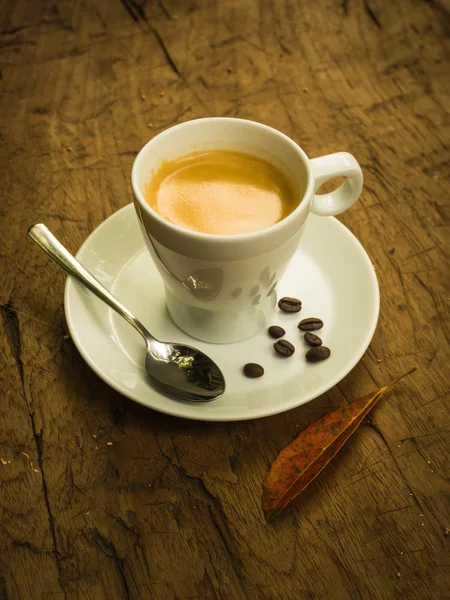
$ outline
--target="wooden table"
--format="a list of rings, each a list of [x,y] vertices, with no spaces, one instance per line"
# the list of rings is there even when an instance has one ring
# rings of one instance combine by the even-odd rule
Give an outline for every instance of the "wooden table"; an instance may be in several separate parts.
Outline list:
[[[445,59],[446,9],[442,0],[242,1],[144,0],[4,1],[1,10],[1,187],[0,522],[0,599],[278,599],[450,599],[448,538],[443,531],[450,526],[448,472],[449,297],[448,166],[448,69]],[[339,150],[350,150],[362,164],[366,182],[361,200],[341,219],[365,246],[375,264],[381,288],[381,317],[375,337],[362,360],[340,384],[310,404],[280,415],[251,422],[214,424],[179,420],[142,408],[111,390],[91,372],[67,337],[63,306],[64,274],[25,235],[29,224],[43,220],[73,253],[102,220],[131,201],[130,170],[135,154],[150,137],[177,122],[211,115],[250,118],[276,127],[300,143],[312,157]],[[384,399],[327,469],[273,524],[265,524],[260,505],[261,486],[272,459],[301,429],[328,412],[382,385],[413,366],[419,369]]]

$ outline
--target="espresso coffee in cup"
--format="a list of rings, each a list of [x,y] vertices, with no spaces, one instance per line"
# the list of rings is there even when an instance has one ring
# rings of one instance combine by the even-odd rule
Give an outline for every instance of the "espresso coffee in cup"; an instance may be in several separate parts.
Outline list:
[[[261,230],[274,225],[293,212],[306,190],[307,180],[305,175],[302,190],[298,191],[295,183],[276,165],[264,159],[242,152],[223,150],[211,150],[202,152],[194,152],[171,161],[164,161],[156,173],[149,174],[150,181],[146,191],[146,199],[149,204],[160,216],[174,224],[190,230],[209,234],[234,235],[250,233]]]
[[[212,117],[182,123],[158,134],[143,147],[133,163],[132,178],[136,211],[146,245],[164,282],[166,304],[173,321],[190,336],[212,343],[232,343],[251,337],[266,327],[272,321],[277,299],[277,285],[297,249],[309,214],[328,216],[342,213],[357,200],[361,192],[363,179],[361,170],[355,158],[345,151],[310,159],[299,145],[282,133],[263,124],[241,119]],[[326,194],[315,193],[324,182],[339,176],[345,177],[345,182],[334,191]]]

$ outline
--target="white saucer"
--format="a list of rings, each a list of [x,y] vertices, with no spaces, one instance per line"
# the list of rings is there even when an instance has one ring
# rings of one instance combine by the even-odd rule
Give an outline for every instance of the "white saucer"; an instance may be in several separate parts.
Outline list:
[[[65,293],[65,312],[71,336],[77,348],[90,367],[109,385],[127,397],[155,410],[183,418],[213,421],[245,420],[273,415],[294,408],[315,398],[337,384],[358,362],[367,348],[375,331],[379,312],[379,289],[372,263],[361,245],[349,230],[334,218],[309,215],[302,242],[278,288],[279,297],[286,295],[300,298],[303,303],[302,312],[295,314],[285,314],[277,309],[270,324],[277,324],[286,329],[286,338],[294,344],[296,351],[291,358],[281,358],[274,353],[273,342],[265,330],[250,340],[228,345],[216,345],[194,340],[177,328],[170,318],[165,307],[162,281],[144,244],[133,206],[129,204],[107,219],[87,238],[76,257],[140,319],[154,335],[162,340],[184,342],[198,347],[218,363],[226,378],[227,389],[222,399],[206,404],[185,403],[170,399],[153,389],[147,381],[144,369],[144,348],[141,336],[118,315],[72,278],[68,277]],[[332,353],[330,358],[320,363],[308,364],[304,357],[307,347],[297,327],[299,320],[311,316],[320,317],[325,324],[319,334]],[[241,372],[246,362],[257,362],[265,367],[265,375],[259,379],[248,379]]]

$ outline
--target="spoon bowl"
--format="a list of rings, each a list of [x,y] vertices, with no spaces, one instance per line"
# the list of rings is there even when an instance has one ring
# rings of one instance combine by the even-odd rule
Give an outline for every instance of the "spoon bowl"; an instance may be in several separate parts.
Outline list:
[[[132,313],[123,305],[90,273],[80,264],[43,224],[34,224],[28,231],[29,236],[58,264],[112,308],[133,326],[143,337],[146,343],[145,369],[149,380],[156,389],[168,396],[177,400],[195,402],[207,402],[215,400],[222,396],[225,390],[225,379],[220,369],[212,359],[198,349],[185,344],[163,342],[156,339]]]
[[[146,367],[147,375],[155,388],[180,400],[203,402],[207,402],[215,399],[218,391],[224,383],[223,375],[217,365],[206,355],[199,350],[191,346],[176,344],[169,344],[148,340],[147,344]]]

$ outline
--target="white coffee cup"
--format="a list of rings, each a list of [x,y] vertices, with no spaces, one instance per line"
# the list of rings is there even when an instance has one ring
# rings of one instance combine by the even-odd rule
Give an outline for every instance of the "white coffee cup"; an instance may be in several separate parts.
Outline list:
[[[135,206],[145,241],[164,282],[167,307],[173,320],[183,331],[198,339],[216,343],[230,343],[252,337],[268,324],[276,304],[276,285],[297,248],[309,213],[326,216],[342,213],[357,200],[362,190],[363,178],[361,168],[350,153],[341,152],[312,159],[291,139],[277,130],[256,122],[232,118],[204,118],[183,123],[162,132],[147,143],[136,157],[132,171],[132,184],[135,197]],[[146,202],[146,187],[163,161],[173,160],[189,153],[210,150],[228,150],[245,152],[267,160],[279,167],[296,184],[299,197],[298,205],[292,213],[273,226],[253,233],[233,235],[213,235],[185,229],[164,219]],[[314,192],[326,181],[338,176],[343,176],[347,179],[339,188],[328,194],[318,195]]]

